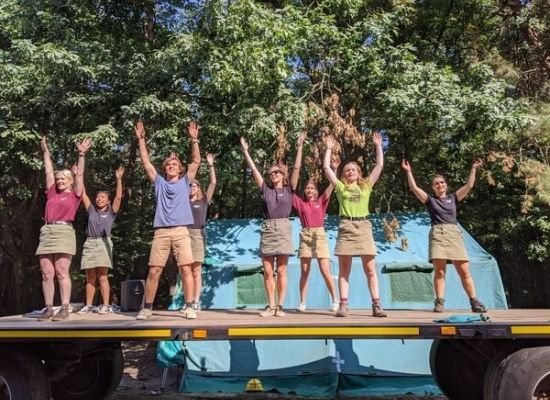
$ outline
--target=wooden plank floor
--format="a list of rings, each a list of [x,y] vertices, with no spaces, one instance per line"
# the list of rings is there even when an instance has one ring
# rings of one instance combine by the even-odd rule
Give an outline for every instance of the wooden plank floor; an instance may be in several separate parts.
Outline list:
[[[258,315],[259,310],[203,310],[198,313],[198,318],[194,320],[185,319],[179,312],[156,310],[151,318],[145,321],[139,321],[135,320],[136,313],[117,313],[101,315],[94,313],[85,315],[71,314],[69,321],[46,322],[39,322],[34,318],[20,315],[0,317],[0,330],[13,329],[69,329],[142,328],[205,328],[228,327],[262,327],[293,326],[297,327],[320,326],[389,326],[434,324],[436,319],[442,319],[454,315],[478,315],[465,310],[449,310],[438,315],[429,310],[387,310],[388,318],[373,318],[370,310],[351,310],[350,316],[343,318],[336,318],[332,312],[327,311],[315,310],[300,312],[288,310],[285,317],[269,317],[263,318]],[[505,324],[550,324],[550,309],[515,309],[513,310],[491,310],[486,314],[492,323]]]

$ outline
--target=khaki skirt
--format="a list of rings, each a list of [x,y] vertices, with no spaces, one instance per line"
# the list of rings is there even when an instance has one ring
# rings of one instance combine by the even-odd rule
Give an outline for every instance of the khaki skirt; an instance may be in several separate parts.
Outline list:
[[[203,229],[198,229],[188,228],[190,239],[191,241],[191,245],[193,260],[196,263],[203,263],[205,255],[205,240],[204,233]]]
[[[269,256],[286,255],[290,256],[294,255],[294,247],[292,241],[292,226],[290,220],[287,218],[282,218],[280,219],[268,219],[263,221],[261,226],[260,249],[261,256]]]
[[[62,253],[72,255],[76,255],[76,238],[74,229],[72,225],[45,224],[40,230],[39,245],[36,251],[35,255],[44,255]]]
[[[323,227],[316,228],[302,228],[300,235],[299,258],[311,258],[326,259],[330,258],[328,242],[326,233]]]
[[[376,255],[376,248],[373,236],[372,225],[369,220],[351,220],[341,219],[339,226],[337,241],[335,248],[335,255],[361,256],[364,255]]]
[[[433,259],[444,259],[449,263],[452,261],[468,261],[469,259],[465,247],[461,230],[456,224],[439,224],[432,226],[429,235],[429,260],[431,263]]]
[[[103,237],[99,238],[93,237],[88,237],[84,243],[81,262],[81,270],[92,269],[92,268],[101,267],[113,268],[113,245],[110,237]]]

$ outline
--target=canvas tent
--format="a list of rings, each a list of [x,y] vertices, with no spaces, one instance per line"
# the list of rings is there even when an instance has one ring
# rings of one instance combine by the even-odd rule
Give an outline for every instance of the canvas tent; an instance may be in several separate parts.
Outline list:
[[[259,377],[265,390],[309,396],[334,397],[336,393],[344,395],[379,395],[409,393],[421,394],[440,393],[430,376],[428,356],[431,340],[346,340],[328,340],[161,342],[157,352],[159,363],[164,366],[183,365],[185,372],[179,389],[183,392],[243,392],[250,377]],[[261,264],[258,249],[261,219],[210,221],[207,226],[207,261],[203,271],[203,294],[201,298],[202,307],[215,309],[264,308],[265,302]],[[432,266],[428,262],[428,236],[430,221],[427,214],[404,214],[396,214],[400,224],[398,241],[391,243],[386,242],[383,230],[382,216],[373,216],[372,221],[377,250],[376,265],[379,278],[382,304],[387,309],[431,309],[433,305]],[[496,261],[465,230],[463,234],[479,296],[490,309],[507,307],[505,295]],[[359,258],[354,258],[350,280],[350,309],[369,309],[371,301]],[[329,309],[331,300],[315,262],[310,277],[307,304],[309,309]],[[454,268],[449,268],[447,275],[446,308],[469,310],[469,301],[462,288]],[[299,259],[291,256],[288,267],[288,294],[284,305],[285,309],[294,309],[298,303]],[[338,217],[327,217],[325,225],[332,251],[337,237]],[[293,219],[294,242],[298,247],[300,226],[299,219]],[[182,306],[181,291],[176,291],[171,308],[176,309]],[[331,270],[335,280],[337,276],[337,257],[332,257]],[[408,246],[403,246],[402,238],[406,239]]]

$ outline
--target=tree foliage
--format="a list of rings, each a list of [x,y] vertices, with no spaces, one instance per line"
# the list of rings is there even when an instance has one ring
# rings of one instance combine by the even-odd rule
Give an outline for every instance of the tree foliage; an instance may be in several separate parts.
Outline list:
[[[265,167],[277,159],[292,164],[295,140],[302,129],[308,132],[305,173],[322,180],[319,157],[324,149],[322,140],[328,133],[340,138],[342,159],[357,159],[368,170],[374,158],[370,135],[373,129],[384,129],[387,142],[385,171],[373,195],[373,212],[422,208],[408,191],[398,163],[404,156],[410,161],[421,185],[428,189],[431,174],[444,171],[456,188],[465,180],[468,166],[474,158],[485,157],[486,165],[477,188],[464,205],[460,219],[494,253],[507,271],[522,266],[547,268],[550,257],[549,109],[550,40],[548,3],[543,0],[476,0],[454,1],[365,0],[295,1],[224,0],[178,1],[131,0],[56,1],[4,0],[0,6],[0,167],[2,171],[0,207],[0,313],[19,311],[40,305],[39,266],[34,255],[44,206],[44,184],[39,139],[47,134],[58,167],[70,166],[75,160],[74,139],[90,135],[95,143],[87,164],[86,183],[89,191],[114,187],[114,168],[126,164],[124,207],[115,227],[115,284],[125,278],[145,276],[153,208],[152,191],[137,158],[132,125],[137,116],[145,120],[152,160],[158,167],[168,152],[176,151],[185,159],[190,148],[184,134],[187,120],[198,119],[202,127],[201,149],[217,154],[218,188],[209,214],[214,218],[258,216],[258,195],[238,149],[238,136],[247,136],[257,165]],[[77,224],[79,243],[83,242],[85,215],[80,215]],[[72,270],[75,278],[82,280],[76,255]],[[199,177],[208,179],[205,167]],[[520,255],[522,263],[511,262]]]

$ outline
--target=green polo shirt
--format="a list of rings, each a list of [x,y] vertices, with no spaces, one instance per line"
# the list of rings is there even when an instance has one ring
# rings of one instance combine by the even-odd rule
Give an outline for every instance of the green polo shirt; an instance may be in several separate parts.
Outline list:
[[[369,183],[365,189],[362,189],[355,183],[347,185],[338,179],[335,189],[335,191],[339,204],[339,215],[346,217],[361,217],[369,215],[369,199],[372,191],[372,187]]]

